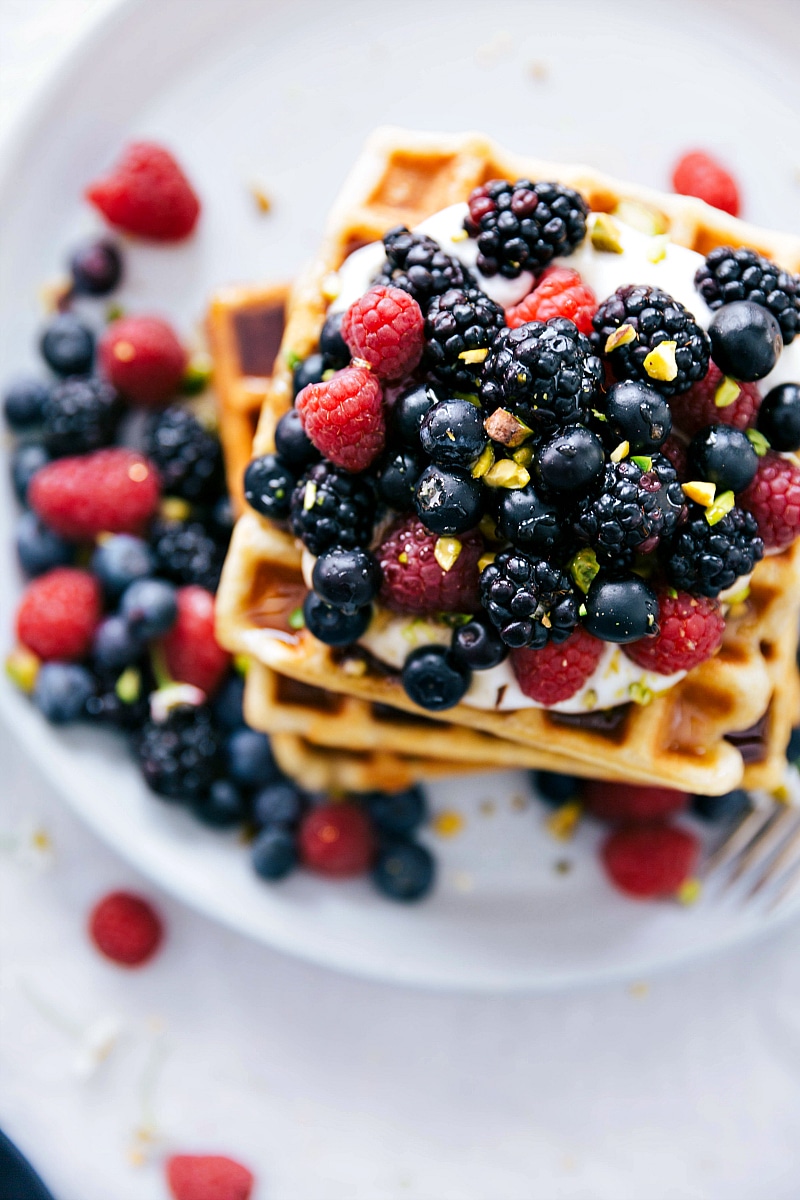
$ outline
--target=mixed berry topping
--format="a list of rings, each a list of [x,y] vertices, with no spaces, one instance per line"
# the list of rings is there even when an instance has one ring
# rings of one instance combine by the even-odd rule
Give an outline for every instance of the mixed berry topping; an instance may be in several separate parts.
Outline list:
[[[493,180],[475,189],[470,196],[464,226],[470,236],[477,239],[479,269],[486,277],[498,274],[514,279],[524,270],[540,270],[558,256],[568,255],[582,242],[586,234],[587,203],[579,193],[558,183],[542,182],[535,183],[522,179],[512,185],[504,180]]]
[[[479,289],[462,290],[452,289],[433,299],[427,310],[425,329],[425,361],[432,378],[456,390],[470,392],[475,390],[481,375],[483,361],[496,335],[505,326],[504,311]]]
[[[695,504],[690,506],[688,519],[678,531],[670,546],[666,567],[667,578],[676,587],[697,595],[715,597],[735,584],[738,579],[748,577],[763,556],[764,548],[757,521],[751,513],[734,506],[714,524],[709,524],[704,510]]]
[[[727,304],[737,301],[748,301],[768,309],[779,323],[784,344],[789,345],[800,328],[800,280],[749,248],[722,246],[711,251],[695,277],[695,285],[708,306],[714,311]]]
[[[390,284],[407,292],[415,299],[424,313],[435,296],[441,295],[452,289],[468,289],[475,286],[475,279],[471,272],[456,259],[446,254],[435,240],[422,233],[412,232],[402,226],[389,231],[382,240],[386,253],[386,261],[375,282],[379,284]]]

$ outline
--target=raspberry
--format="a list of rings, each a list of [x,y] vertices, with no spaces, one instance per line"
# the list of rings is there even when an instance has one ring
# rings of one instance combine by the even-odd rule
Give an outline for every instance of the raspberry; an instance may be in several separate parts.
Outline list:
[[[738,382],[739,393],[732,403],[722,406],[716,406],[715,397],[723,376],[719,368],[712,362],[705,377],[695,383],[685,392],[670,399],[670,407],[675,425],[690,436],[713,424],[725,424],[743,430],[754,423],[761,403],[761,397],[756,384]]]
[[[373,373],[366,368],[351,366],[333,376],[329,381],[309,385],[300,392],[295,403],[300,414],[305,432],[319,452],[336,465],[352,472],[365,470],[383,449],[385,442],[385,425],[381,385]]]
[[[49,527],[65,538],[74,540],[91,539],[101,533],[139,533],[157,508],[160,495],[160,477],[150,460],[137,452],[122,448],[109,448],[81,457],[63,458],[47,465],[37,472],[29,487],[29,503]]]
[[[95,631],[101,619],[102,607],[101,589],[97,580],[89,572],[69,567],[59,567],[45,573],[28,585],[17,610],[16,625],[18,639],[42,660],[79,660],[89,652]]]
[[[673,188],[678,194],[696,197],[717,208],[737,217],[740,211],[740,199],[738,186],[735,179],[723,166],[704,151],[687,152],[678,162],[673,169],[672,182]]]
[[[782,549],[789,545],[800,532],[800,468],[774,451],[769,451],[760,459],[754,481],[737,498],[739,506],[752,513],[758,525],[758,531],[766,548]]]
[[[624,646],[624,651],[631,660],[641,667],[665,675],[680,671],[689,671],[713,655],[721,645],[725,624],[718,601],[704,596],[694,596],[686,592],[679,592],[676,597],[664,592],[659,597],[659,634]]]
[[[699,856],[699,841],[692,833],[679,827],[654,822],[647,824],[625,826],[611,833],[602,846],[601,857],[610,880],[619,890],[634,898],[647,899],[674,895],[683,883],[691,877]]]
[[[380,379],[399,379],[414,370],[419,363],[424,345],[424,319],[419,304],[408,292],[397,287],[380,285],[373,287],[347,309],[342,322],[342,335],[353,356],[367,361]]]
[[[96,948],[107,958],[121,966],[136,967],[143,965],[153,957],[163,940],[164,931],[161,919],[151,904],[143,898],[129,892],[117,891],[107,895],[94,906],[89,919],[89,935]]]
[[[313,809],[304,817],[299,830],[299,846],[301,859],[305,866],[322,874],[337,877],[353,876],[363,873],[371,866],[376,850],[376,839],[371,823],[362,809],[353,803],[328,803]]]
[[[451,540],[460,543],[458,555],[450,568],[445,571],[436,558],[437,537],[429,532],[415,516],[396,520],[386,534],[376,553],[382,572],[383,580],[380,596],[381,603],[394,611],[423,614],[442,612],[475,613],[480,606],[478,562],[484,551],[483,539],[474,530]]]
[[[592,321],[598,306],[594,292],[582,280],[578,272],[571,269],[551,266],[547,268],[540,277],[535,289],[516,305],[506,310],[506,323],[511,329],[532,321],[546,322],[555,317],[564,317],[572,320],[582,334],[589,336],[593,330]]]
[[[215,692],[227,670],[231,656],[219,646],[215,636],[214,595],[197,585],[190,585],[177,590],[178,615],[175,623],[162,640],[167,669],[174,680],[195,685],[209,696]]]
[[[176,393],[181,383],[187,362],[186,353],[170,325],[156,317],[140,316],[120,319],[109,325],[99,343],[99,362],[104,373],[118,391],[135,403],[150,407],[160,406]]]
[[[153,143],[139,142],[128,146],[111,174],[90,185],[86,190],[85,196],[102,214],[112,226],[131,234],[162,241],[172,241],[184,239],[193,231],[200,213],[200,203],[188,180],[171,154],[164,148]]]
[[[558,644],[552,642],[537,650],[525,648],[513,650],[511,655],[514,672],[521,689],[525,695],[543,705],[549,706],[568,699],[580,689],[595,669],[603,651],[603,643],[579,626],[567,640]]]
[[[583,794],[584,803],[588,811],[598,819],[611,822],[649,822],[664,819],[687,808],[690,798],[687,793],[669,788],[632,785],[596,780],[585,783]]]
[[[173,1155],[167,1160],[166,1167],[167,1182],[174,1200],[249,1200],[255,1181],[251,1172],[244,1166],[226,1156],[213,1155]]]

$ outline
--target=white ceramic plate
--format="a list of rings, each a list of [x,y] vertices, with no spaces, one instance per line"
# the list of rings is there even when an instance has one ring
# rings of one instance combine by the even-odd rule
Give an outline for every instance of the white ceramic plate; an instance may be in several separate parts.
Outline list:
[[[225,282],[290,277],[315,243],[329,203],[367,131],[380,122],[449,129],[479,128],[520,150],[566,160],[585,160],[625,177],[664,186],[671,160],[694,142],[719,148],[746,180],[748,215],[765,223],[799,230],[796,164],[786,147],[800,145],[793,64],[773,45],[767,73],[755,31],[718,19],[723,6],[672,2],[667,26],[663,6],[403,1],[399,4],[257,2],[248,0],[129,0],[92,33],[53,81],[5,157],[0,203],[3,250],[0,284],[0,360],[3,377],[32,365],[40,283],[56,274],[72,241],[95,224],[80,191],[133,135],[151,136],[175,147],[205,200],[200,235],[181,249],[131,247],[123,302],[130,310],[163,310],[190,335],[213,288]],[[602,879],[595,852],[599,832],[587,826],[567,848],[547,835],[524,776],[507,774],[443,783],[431,789],[434,808],[457,808],[466,820],[460,836],[436,843],[442,878],[434,898],[416,908],[401,908],[378,897],[365,882],[335,885],[300,874],[276,888],[256,881],[242,847],[163,805],[145,790],[118,740],[89,729],[55,732],[5,682],[0,688],[1,712],[77,812],[117,849],[186,902],[254,937],[309,959],[389,981],[484,990],[541,989],[647,972],[752,936],[778,920],[713,899],[687,911],[671,905],[640,906],[618,897]],[[7,495],[0,511],[0,627],[8,633],[19,588],[9,544],[14,505]],[[264,185],[275,202],[269,217],[257,215],[248,184]]]

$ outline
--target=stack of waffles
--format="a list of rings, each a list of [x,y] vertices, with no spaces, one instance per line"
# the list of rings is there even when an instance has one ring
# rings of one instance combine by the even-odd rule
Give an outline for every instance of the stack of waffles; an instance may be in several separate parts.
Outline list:
[[[751,227],[697,201],[623,184],[580,167],[559,165],[513,156],[477,134],[442,137],[386,128],[372,136],[335,204],[319,254],[291,289],[274,285],[226,290],[215,297],[209,313],[209,332],[229,480],[239,514],[217,601],[219,640],[231,650],[249,657],[245,707],[250,724],[270,734],[282,767],[309,787],[360,790],[391,788],[448,773],[506,767],[533,767],[622,781],[650,783],[713,795],[739,786],[774,787],[785,769],[785,748],[800,705],[796,659],[800,596],[800,541],[757,564],[747,602],[730,609],[722,649],[645,707],[634,704],[583,715],[569,715],[538,708],[487,712],[461,704],[438,716],[415,707],[396,678],[320,643],[305,630],[293,631],[288,620],[307,592],[301,571],[302,548],[288,531],[242,505],[242,472],[252,455],[273,452],[275,424],[292,403],[291,363],[315,351],[328,306],[328,280],[351,253],[400,224],[412,228],[434,212],[466,199],[472,189],[492,178],[554,179],[580,190],[592,210],[613,214],[624,201],[656,210],[672,241],[705,255],[717,245],[749,245],[792,272],[800,271],[800,240]]]

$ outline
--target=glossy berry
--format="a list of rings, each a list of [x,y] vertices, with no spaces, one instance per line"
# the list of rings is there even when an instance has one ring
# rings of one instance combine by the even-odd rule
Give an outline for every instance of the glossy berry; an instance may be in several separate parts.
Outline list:
[[[345,312],[329,313],[321,329],[319,341],[319,349],[324,361],[326,368],[337,370],[341,369],[348,365],[351,357],[351,352],[342,335],[342,325]]]
[[[323,461],[312,465],[300,479],[292,495],[290,505],[290,529],[315,556],[333,545],[348,547],[368,544],[371,538],[375,516],[375,497],[371,486],[364,478],[334,467],[331,463]]]
[[[632,454],[648,454],[660,447],[672,430],[672,416],[669,403],[656,389],[639,380],[624,380],[612,385],[607,391],[603,408],[607,421],[607,427],[618,443],[627,440]]]
[[[163,580],[146,578],[136,580],[128,586],[121,599],[120,612],[131,631],[143,642],[164,634],[173,626],[178,614],[177,589],[171,584]]]
[[[111,323],[103,333],[98,346],[98,359],[101,370],[119,392],[133,403],[148,407],[160,407],[170,400],[180,388],[187,363],[187,354],[172,327],[164,320],[151,316],[132,316],[121,318]]]
[[[553,435],[538,448],[534,462],[537,479],[546,491],[562,493],[579,494],[586,492],[599,480],[604,468],[604,451],[600,438],[584,427],[579,425],[567,428]]]
[[[293,394],[295,398],[306,387],[310,384],[316,384],[322,382],[327,369],[322,355],[318,353],[312,353],[294,367],[293,374]]]
[[[506,644],[513,648],[528,646],[541,649],[548,641],[565,642],[578,623],[578,604],[571,579],[563,570],[546,559],[529,556],[515,550],[501,552],[482,570],[480,583],[483,606]]]
[[[143,539],[127,534],[108,536],[99,542],[92,555],[91,562],[91,570],[99,579],[107,596],[117,598],[135,580],[142,579],[154,573],[155,559],[149,546]]]
[[[83,375],[89,372],[93,363],[95,347],[94,337],[90,329],[74,315],[70,313],[59,313],[52,317],[45,328],[40,341],[40,350],[46,362],[56,374],[62,376]]]
[[[291,496],[296,483],[295,475],[282,459],[273,454],[267,454],[251,460],[244,473],[244,499],[257,512],[272,519],[281,519],[289,515]]]
[[[675,596],[665,592],[659,596],[658,634],[626,646],[625,654],[642,668],[666,675],[679,671],[689,671],[712,656],[721,646],[725,624],[718,601],[709,597],[692,595],[686,592],[680,592]]]
[[[342,320],[341,333],[353,357],[366,361],[380,379],[399,379],[411,373],[418,366],[424,347],[424,318],[418,302],[407,292],[393,286],[376,285],[370,289],[347,309]]]
[[[434,298],[427,310],[425,321],[425,346],[423,365],[428,374],[456,391],[475,393],[479,385],[483,359],[497,332],[506,326],[503,309],[479,289],[454,289]]]
[[[382,577],[381,604],[396,612],[424,614],[447,612],[469,613],[479,608],[478,583],[478,562],[484,551],[483,540],[477,532],[471,531],[459,537],[456,560],[442,564],[437,557],[438,537],[427,530],[417,518],[409,516],[395,521],[386,532],[376,553]]]
[[[135,634],[126,620],[121,615],[113,614],[104,618],[95,633],[92,648],[92,660],[99,671],[111,672],[117,669],[121,670],[135,662],[141,656],[143,648],[142,640]]]
[[[536,770],[531,772],[533,784],[540,798],[550,805],[559,806],[576,798],[582,793],[584,782],[575,776],[543,770]]]
[[[647,384],[666,396],[673,396],[687,390],[692,383],[706,376],[709,359],[709,342],[706,333],[697,323],[693,315],[677,300],[656,286],[630,284],[619,287],[611,296],[602,302],[593,321],[595,331],[592,340],[597,352],[607,355],[607,360],[618,379],[636,379]],[[673,344],[672,369],[657,376],[649,355],[665,342]],[[606,352],[609,337],[625,324],[633,329],[637,336]]]
[[[166,409],[152,416],[146,428],[145,441],[146,452],[161,473],[165,494],[183,498],[191,502],[212,502],[217,499],[223,484],[222,454],[218,438],[203,427],[189,410],[178,405],[172,405]]]
[[[378,792],[370,794],[367,798],[368,811],[372,820],[381,833],[397,836],[406,836],[412,833],[428,819],[428,807],[424,790],[417,785],[403,791],[395,792]]]
[[[346,613],[337,608],[332,607],[311,591],[306,597],[303,606],[303,614],[306,628],[318,640],[329,646],[347,646],[358,640],[368,628],[372,614],[372,607],[365,607],[353,613]]]
[[[597,780],[585,782],[583,790],[583,800],[587,811],[600,820],[611,822],[637,822],[660,820],[685,810],[689,803],[689,795],[683,791],[660,787],[651,787],[639,784],[626,784]]]
[[[669,548],[665,564],[668,578],[675,587],[696,594],[714,597],[736,584],[737,579],[749,576],[756,564],[763,557],[764,546],[756,520],[750,512],[735,506],[713,525],[707,521],[705,510],[693,504],[689,509],[687,521],[680,526]]]
[[[549,266],[539,277],[533,291],[517,304],[507,309],[505,314],[507,326],[512,329],[532,321],[545,322],[556,317],[564,317],[573,321],[581,333],[587,336],[592,333],[592,320],[597,308],[597,300],[593,291],[584,283],[577,271],[559,266]]]
[[[778,320],[766,309],[751,301],[738,301],[722,306],[714,315],[708,329],[713,361],[725,375],[747,382],[757,381],[768,375],[774,368],[783,348],[783,340]]]
[[[215,533],[213,526],[209,528],[200,521],[190,520],[186,522],[163,520],[156,520],[152,525],[150,543],[157,561],[157,574],[176,584],[183,585],[195,584],[215,593],[218,587],[228,538]]]
[[[479,457],[486,445],[488,440],[483,427],[483,416],[481,410],[467,400],[449,399],[439,401],[426,413],[420,428],[420,442],[423,450],[435,463],[467,467]]]
[[[678,194],[695,197],[734,216],[738,216],[740,209],[740,198],[738,186],[733,176],[714,158],[705,151],[692,151],[683,155],[676,164],[673,170],[672,179],[673,188]]]
[[[314,565],[312,575],[312,586],[317,595],[328,604],[350,615],[355,614],[373,601],[378,592],[381,582],[381,572],[376,558],[368,551],[360,548],[348,549],[334,547],[318,557]]]
[[[381,385],[377,377],[367,368],[352,366],[334,375],[329,381],[307,386],[297,397],[296,403],[306,434],[322,455],[332,463],[348,471],[359,472],[370,466],[385,445],[385,425]]]
[[[220,745],[219,737],[207,706],[180,705],[170,710],[166,720],[159,722],[145,720],[134,742],[140,768],[147,784],[155,793],[169,801],[190,804],[198,797],[206,795],[213,782],[221,776]]]
[[[153,958],[164,938],[164,928],[162,920],[150,902],[142,897],[128,892],[118,891],[104,896],[92,909],[89,919],[89,934],[93,943],[103,956],[119,965],[127,967],[140,967]]]
[[[362,874],[370,868],[374,859],[376,847],[375,836],[369,819],[360,806],[349,802],[323,804],[309,811],[302,820],[299,832],[300,858],[306,867],[319,873],[334,877],[346,877]]]
[[[92,239],[82,243],[71,255],[69,263],[73,290],[80,295],[102,296],[110,293],[118,286],[122,278],[123,266],[121,254],[115,244],[106,239]]]
[[[11,458],[11,478],[15,494],[22,505],[28,502],[28,487],[36,473],[50,461],[50,456],[44,447],[39,443],[24,443],[15,448]]]
[[[62,380],[53,387],[43,406],[42,435],[45,446],[53,456],[83,454],[106,446],[113,441],[121,413],[121,406],[118,394],[110,384],[98,378],[80,379]]]
[[[416,486],[425,465],[425,461],[422,456],[409,449],[401,449],[387,458],[381,468],[376,486],[379,497],[390,507],[398,512],[407,512],[413,509]]]
[[[79,660],[87,655],[101,617],[101,596],[99,584],[88,572],[70,567],[57,567],[40,576],[28,585],[17,609],[16,630],[19,641],[42,660]]]
[[[784,383],[770,390],[762,402],[758,415],[757,426],[767,439],[773,450],[780,452],[793,452],[800,449],[800,384],[792,383]]]
[[[457,705],[466,693],[470,683],[470,673],[452,660],[446,648],[432,645],[420,647],[409,654],[402,669],[401,680],[407,695],[418,706],[429,711],[442,711]]]
[[[6,423],[14,432],[24,432],[39,426],[43,419],[45,405],[49,397],[50,389],[46,383],[36,379],[20,379],[9,387],[3,398],[3,410]]]
[[[618,577],[605,577],[601,574],[594,580],[585,599],[586,613],[584,620],[585,628],[598,639],[619,644],[626,644],[652,635],[657,632],[659,608],[655,593],[642,579],[633,575],[622,575]]]
[[[240,789],[231,780],[219,779],[213,782],[207,792],[196,797],[190,803],[191,812],[200,822],[213,828],[230,828],[240,824],[245,820],[247,813],[247,803]]]
[[[255,1183],[254,1176],[246,1167],[228,1157],[216,1155],[173,1155],[166,1161],[166,1176],[172,1200],[249,1200]]]
[[[659,539],[673,534],[683,514],[686,499],[671,463],[662,454],[654,453],[644,461],[632,459],[605,463],[603,479],[599,493],[582,498],[577,506],[573,529],[578,538],[596,551],[598,558],[615,566],[624,565],[641,546],[652,548]]]
[[[755,478],[748,488],[738,497],[739,505],[755,517],[760,535],[766,548],[783,548],[791,543],[800,532],[800,469],[794,462],[783,458],[774,451],[768,451],[759,461]]]
[[[603,844],[601,851],[602,862],[612,883],[626,895],[639,899],[650,899],[671,896],[690,878],[697,864],[699,853],[699,841],[690,831],[673,826],[654,822],[640,825],[626,825],[610,834]]]
[[[214,699],[212,708],[216,722],[223,730],[230,732],[243,728],[245,724],[243,708],[245,681],[243,675],[236,670],[223,682]]]
[[[265,828],[255,837],[250,848],[251,860],[254,871],[262,878],[272,881],[280,880],[290,874],[298,866],[298,848],[295,834],[282,825],[273,825]]]
[[[290,408],[278,421],[275,431],[275,440],[276,454],[286,466],[296,472],[300,472],[319,458],[319,453],[304,431],[300,414],[296,408]]]
[[[507,657],[508,649],[497,630],[488,619],[479,615],[454,630],[451,643],[450,657],[455,664],[467,670],[488,670],[500,664]]]
[[[692,798],[691,807],[693,814],[710,823],[732,823],[745,816],[751,807],[751,801],[749,793],[744,789],[736,789],[732,791],[719,796],[696,795]]]
[[[50,723],[58,725],[69,724],[86,718],[88,704],[95,692],[95,682],[91,673],[85,668],[76,664],[60,662],[44,662],[38,670],[32,696],[34,705]]]
[[[755,476],[758,464],[758,456],[752,444],[744,433],[727,425],[715,425],[696,435],[690,444],[688,454],[688,469],[692,478],[703,479],[715,484],[719,493],[730,490],[737,493],[747,488]]]
[[[38,576],[55,567],[72,565],[75,555],[75,547],[46,527],[33,512],[25,512],[18,518],[15,529],[15,546],[18,560],[25,574],[30,577]]]
[[[428,530],[438,535],[462,534],[475,527],[478,523],[482,514],[482,498],[480,483],[466,472],[456,467],[448,468],[432,463],[422,474],[417,484],[415,495],[415,506],[418,516]]]
[[[390,899],[402,902],[412,902],[420,900],[430,892],[434,884],[436,868],[434,857],[427,848],[417,843],[404,840],[396,840],[381,848],[372,871],[372,879],[378,890]]]
[[[128,233],[159,241],[173,241],[185,239],[194,229],[200,213],[200,203],[187,178],[174,157],[164,147],[148,142],[137,142],[127,146],[110,174],[91,184],[86,190],[86,196],[113,227]]]
[[[422,422],[429,410],[437,403],[439,398],[431,387],[421,383],[405,391],[397,398],[392,409],[392,430],[402,443],[418,450]]]
[[[305,801],[302,793],[295,783],[289,780],[279,780],[259,790],[253,798],[252,815],[256,824],[263,826],[272,826],[276,825],[293,826],[298,822],[305,808]]]
[[[762,401],[756,384],[739,382],[739,391],[732,401],[720,406],[716,402],[724,376],[718,367],[712,362],[705,377],[692,385],[686,392],[671,398],[670,403],[674,424],[686,434],[691,436],[710,425],[722,423],[743,430],[754,424]]]
[[[557,643],[551,642],[539,649],[522,648],[513,650],[511,656],[513,670],[521,689],[526,696],[548,707],[571,698],[586,682],[595,670],[603,650],[603,643],[579,626],[565,641]]]
[[[177,616],[161,643],[167,668],[173,679],[196,686],[209,697],[213,696],[226,674],[231,662],[231,655],[220,646],[216,639],[214,595],[198,585],[187,585],[176,590]]]
[[[391,284],[406,291],[416,299],[424,313],[433,297],[444,293],[453,288],[473,287],[477,285],[473,274],[456,259],[446,254],[435,240],[420,232],[411,232],[403,226],[396,226],[383,237],[386,259],[377,281],[381,284]]]
[[[585,237],[588,208],[584,198],[574,190],[558,183],[521,179],[512,184],[504,180],[491,180],[473,190],[468,199],[468,212],[464,225],[469,235],[477,240],[478,251],[477,264],[480,271],[489,276],[499,273],[508,278],[516,278],[522,270],[536,270],[547,265],[555,256],[570,254]]]
[[[497,527],[500,534],[508,539],[516,548],[532,554],[546,556],[559,545],[563,535],[563,515],[555,504],[545,499],[533,483],[529,483],[524,488],[502,489],[498,505]]]
[[[266,787],[280,780],[281,776],[275,762],[267,735],[245,727],[235,731],[227,738],[224,748],[226,771],[232,780],[243,787],[257,788]]]
[[[82,540],[91,539],[102,533],[139,533],[156,510],[160,497],[160,478],[152,463],[137,452],[114,446],[85,456],[59,459],[45,466],[36,473],[29,486],[29,502],[46,524],[67,539]]]

